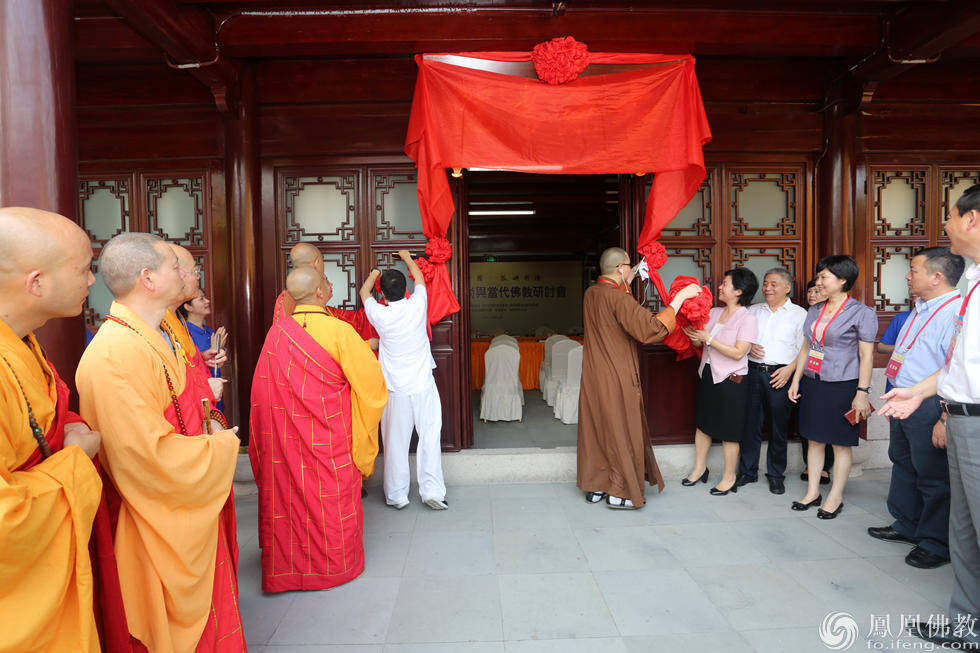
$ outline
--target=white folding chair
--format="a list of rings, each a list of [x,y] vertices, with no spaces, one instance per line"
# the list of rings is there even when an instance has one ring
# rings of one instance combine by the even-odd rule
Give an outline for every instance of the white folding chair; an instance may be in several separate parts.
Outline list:
[[[485,377],[481,395],[480,419],[484,421],[505,421],[522,420],[523,406],[523,390],[519,375],[520,351],[510,346],[504,341],[487,349],[484,355]]]
[[[567,354],[575,347],[580,345],[575,341],[567,338],[555,343],[552,348],[551,357],[550,373],[546,381],[544,392],[546,403],[550,406],[554,407],[557,394],[557,388],[559,380],[565,377],[567,366]]]
[[[544,357],[539,372],[539,388],[544,396],[547,381],[551,375],[551,371],[552,349],[555,343],[568,339],[567,336],[558,334],[548,337],[544,342]]]
[[[566,424],[575,424],[578,420],[578,411],[582,366],[583,346],[577,343],[577,346],[569,351],[566,356],[566,372],[564,378],[559,380],[554,408],[554,416]]]

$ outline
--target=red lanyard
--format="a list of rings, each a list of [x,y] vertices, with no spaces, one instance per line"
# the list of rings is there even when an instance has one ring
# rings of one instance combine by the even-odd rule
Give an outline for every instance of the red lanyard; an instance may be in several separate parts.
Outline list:
[[[605,283],[618,289],[621,289],[620,285],[615,283],[612,281],[603,277],[599,277],[597,282]]]
[[[904,349],[907,353],[911,349],[919,336],[933,318],[944,308],[958,298],[956,295],[948,300],[932,313],[915,335],[908,348]],[[918,314],[917,311],[912,320],[901,341],[898,346],[898,350],[902,348],[907,337],[911,331],[917,318]]]
[[[822,334],[819,345],[821,349],[823,349],[827,333],[831,324],[838,316],[849,300],[848,297],[837,310],[825,327]],[[817,338],[817,328],[823,316],[829,302],[824,302],[824,305],[818,317],[817,321],[814,322],[812,329],[813,338],[811,342],[816,342]]]
[[[979,280],[971,289],[962,303],[957,318],[958,325],[963,323],[966,311],[973,293],[980,284]]]

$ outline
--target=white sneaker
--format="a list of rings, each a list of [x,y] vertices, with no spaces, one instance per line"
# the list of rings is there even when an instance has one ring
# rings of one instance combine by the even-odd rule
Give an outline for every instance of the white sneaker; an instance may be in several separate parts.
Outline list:
[[[388,503],[388,505],[398,510],[401,510],[405,508],[409,505],[409,500],[404,500],[394,503]]]
[[[433,497],[422,500],[424,504],[433,510],[444,510],[448,509],[448,504],[443,500],[437,499]]]

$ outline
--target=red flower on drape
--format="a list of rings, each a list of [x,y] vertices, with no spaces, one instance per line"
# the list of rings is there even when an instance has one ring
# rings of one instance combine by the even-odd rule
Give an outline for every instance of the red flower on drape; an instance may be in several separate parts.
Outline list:
[[[572,36],[557,38],[538,44],[533,48],[531,56],[537,75],[542,81],[553,85],[562,84],[576,79],[580,73],[584,71],[588,64],[588,53],[586,44],[576,41]]]
[[[431,283],[435,275],[435,268],[429,259],[419,257],[415,262],[423,276],[426,283]]]
[[[648,266],[654,269],[659,269],[667,262],[668,258],[665,248],[659,241],[654,241],[648,245],[639,249],[639,253],[646,259]]]
[[[704,285],[701,292],[695,297],[684,302],[681,307],[679,313],[689,324],[697,328],[702,328],[707,321],[714,301],[711,291],[708,286]],[[669,293],[668,304],[681,289],[689,284],[698,282],[697,278],[686,276],[678,276],[671,285]]]
[[[446,263],[451,258],[452,250],[450,243],[447,239],[439,237],[435,237],[428,240],[425,251],[429,258],[428,262],[434,264]]]

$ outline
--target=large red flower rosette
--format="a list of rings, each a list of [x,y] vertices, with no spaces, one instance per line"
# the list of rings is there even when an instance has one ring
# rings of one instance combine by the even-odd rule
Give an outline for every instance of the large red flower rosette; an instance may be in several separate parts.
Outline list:
[[[532,61],[539,79],[549,84],[557,85],[575,80],[581,72],[585,70],[588,64],[588,52],[586,44],[576,41],[572,36],[560,37],[539,44],[534,47],[531,54]]]
[[[697,296],[684,302],[676,318],[677,328],[663,340],[664,344],[677,351],[677,361],[701,355],[701,350],[693,345],[687,335],[683,332],[682,327],[691,326],[699,329],[703,328],[707,321],[714,301],[711,291],[707,285],[702,285],[702,291]],[[682,288],[692,283],[698,284],[699,280],[693,277],[681,275],[675,278],[671,286],[666,303],[670,302]]]

